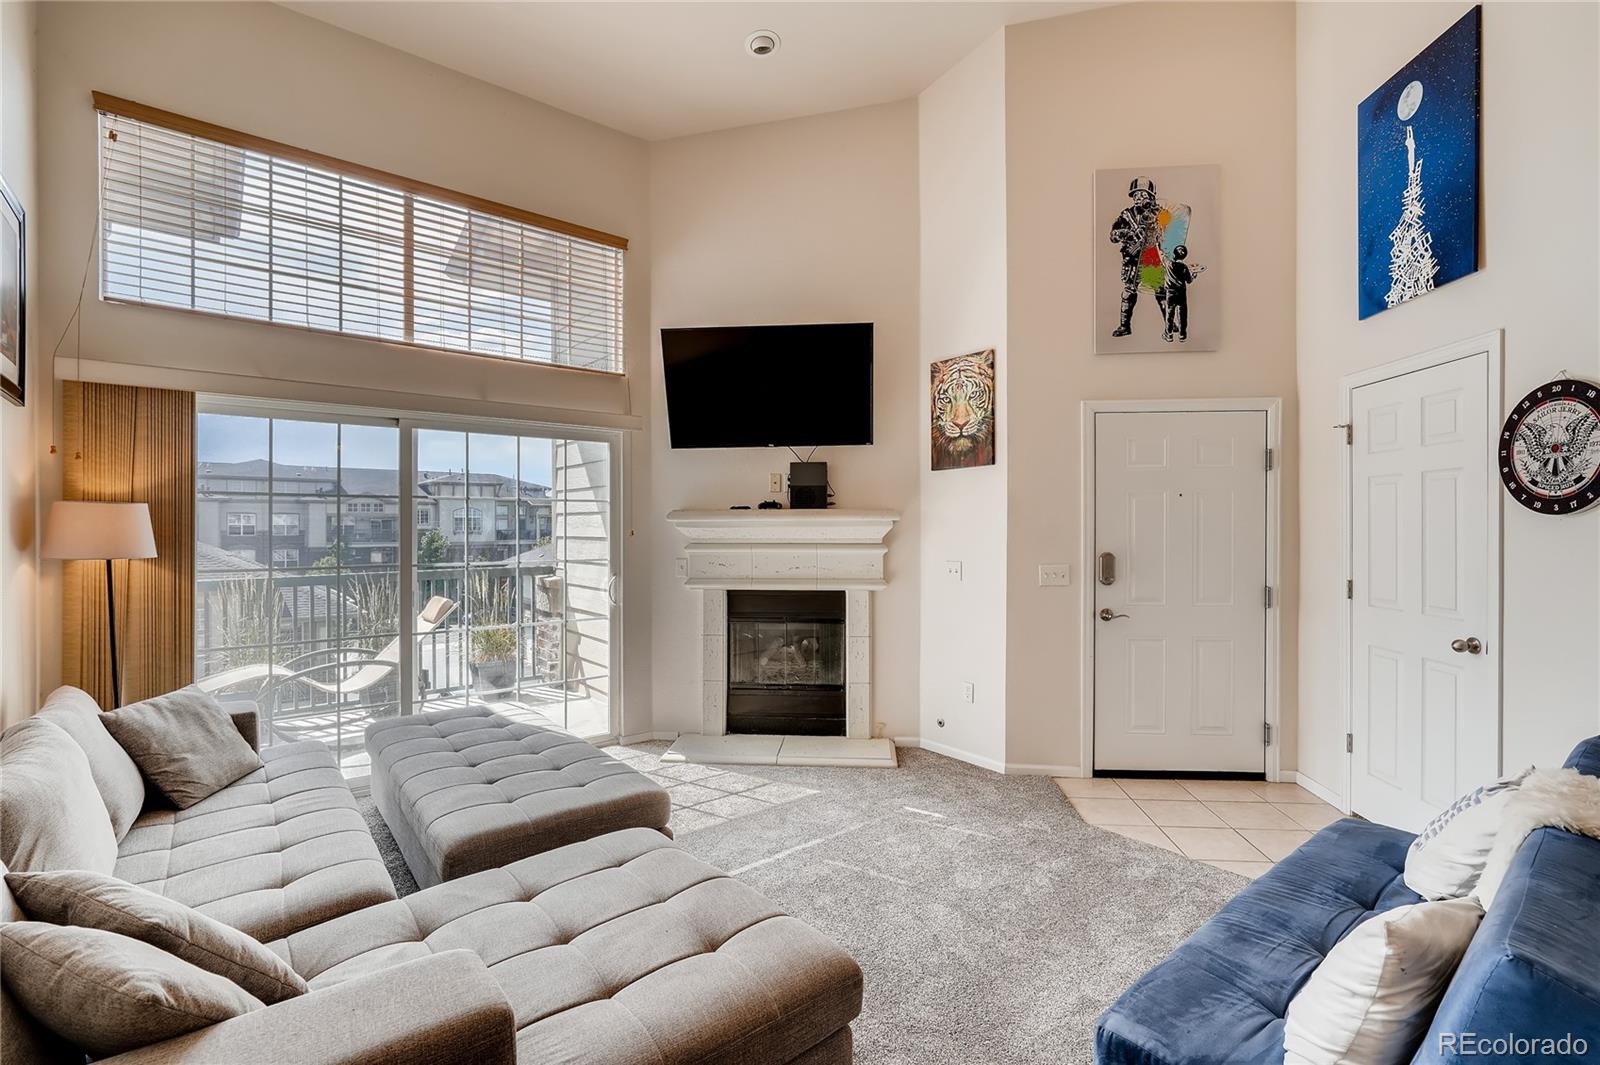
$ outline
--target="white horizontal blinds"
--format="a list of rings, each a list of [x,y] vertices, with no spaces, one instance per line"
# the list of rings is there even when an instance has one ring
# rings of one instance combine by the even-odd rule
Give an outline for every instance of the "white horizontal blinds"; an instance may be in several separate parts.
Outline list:
[[[101,111],[102,296],[109,299],[156,304],[397,342],[612,372],[621,372],[623,249],[372,178]]]
[[[620,362],[622,268],[620,251],[613,248],[424,196],[413,198],[414,298],[416,340],[422,343],[601,370],[618,370]]]

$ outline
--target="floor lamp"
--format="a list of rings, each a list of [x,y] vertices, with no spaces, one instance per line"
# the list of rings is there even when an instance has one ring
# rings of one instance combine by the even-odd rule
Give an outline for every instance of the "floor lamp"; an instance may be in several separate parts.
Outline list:
[[[46,522],[41,548],[42,558],[57,560],[104,560],[105,567],[107,619],[113,692],[113,708],[120,706],[121,694],[112,569],[113,560],[155,558],[157,551],[147,503],[92,502],[88,501],[57,501],[52,504]]]

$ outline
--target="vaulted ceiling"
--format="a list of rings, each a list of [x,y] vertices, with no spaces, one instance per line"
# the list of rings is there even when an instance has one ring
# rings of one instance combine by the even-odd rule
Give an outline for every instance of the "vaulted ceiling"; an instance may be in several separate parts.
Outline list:
[[[301,13],[633,135],[652,140],[885,102],[915,95],[989,35],[1008,24],[1065,14],[1101,4],[1035,2],[684,3],[678,2],[364,2],[335,0],[285,4]],[[756,30],[775,31],[782,43],[775,53],[759,58],[746,50],[745,40]]]

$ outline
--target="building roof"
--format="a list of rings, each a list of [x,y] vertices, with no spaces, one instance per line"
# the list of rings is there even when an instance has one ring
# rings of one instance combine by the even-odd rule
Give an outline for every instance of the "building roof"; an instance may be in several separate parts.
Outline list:
[[[309,489],[321,494],[337,493],[348,496],[395,496],[398,492],[398,470],[380,468],[316,466],[273,463],[272,480],[282,482],[300,481],[311,485],[319,482],[325,487]],[[233,462],[201,462],[198,475],[208,477],[267,480],[268,464],[264,458]],[[429,484],[461,484],[465,475],[460,471],[418,471],[418,488],[426,495]],[[499,486],[517,484],[517,478],[491,473],[472,473],[470,484]],[[527,496],[547,496],[550,487],[535,482],[521,481],[521,493]]]
[[[196,542],[195,569],[197,577],[217,579],[235,575],[245,577],[265,576],[268,567],[261,563],[241,557],[209,543]]]

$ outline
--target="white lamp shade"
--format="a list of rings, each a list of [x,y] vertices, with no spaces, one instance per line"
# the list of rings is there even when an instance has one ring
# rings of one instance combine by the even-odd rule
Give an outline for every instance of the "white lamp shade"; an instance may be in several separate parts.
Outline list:
[[[57,501],[52,504],[45,523],[41,552],[44,558],[58,560],[155,558],[157,551],[147,503],[90,502],[86,501]]]

